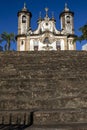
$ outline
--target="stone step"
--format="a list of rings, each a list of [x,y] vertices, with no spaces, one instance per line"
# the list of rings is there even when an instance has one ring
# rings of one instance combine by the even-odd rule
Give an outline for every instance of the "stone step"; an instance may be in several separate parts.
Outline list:
[[[54,70],[54,71],[58,70],[63,71],[71,70],[69,71],[74,72],[76,70],[76,64],[72,63],[71,64],[68,60],[69,63],[68,64],[63,62],[65,62],[64,60],[62,63],[58,62],[60,63],[56,63],[52,61],[52,63],[47,62],[49,63],[41,63],[43,64],[36,63],[32,64],[34,63],[28,63],[28,65],[25,63],[21,63],[17,65],[13,64],[12,66],[12,64],[10,65],[4,64],[4,66],[1,66],[0,69],[1,73],[3,71],[4,72],[9,69],[10,71],[14,71],[19,70],[17,69],[24,71],[22,70],[28,71],[26,70],[31,70],[36,69],[34,70],[38,69],[37,70],[40,68],[42,70],[38,70],[43,72],[45,70],[50,71]],[[87,69],[87,66],[83,64],[79,63],[78,65],[77,63],[77,68],[78,66],[77,70],[80,70],[80,73],[82,71],[83,72],[85,71],[81,69],[84,69],[82,68]],[[80,66],[80,65],[84,65],[85,66]],[[87,63],[86,61],[85,64]]]
[[[11,53],[8,55],[4,55],[2,52],[1,58],[3,57],[3,59],[1,59],[1,64],[3,62],[7,64],[8,64],[8,60],[11,62],[9,63],[20,64],[25,63],[25,64],[27,63],[31,64],[29,63],[38,63],[38,61],[41,63],[45,63],[45,62],[49,63],[50,61],[53,62],[55,61],[56,63],[59,59],[60,62],[64,61],[68,61],[66,63],[69,61],[73,63],[74,64],[79,63],[84,64],[84,62],[79,62],[81,61],[85,61],[86,63],[86,54],[84,53],[79,52],[79,54],[77,51],[77,54],[74,50],[74,53],[70,54],[72,52],[70,51],[69,53],[64,51],[65,52],[61,52],[53,53],[55,52],[49,53],[47,52],[45,55],[44,51],[42,54],[41,52],[36,54],[35,52],[30,52],[29,55],[27,51],[27,53],[21,53],[23,52],[19,53],[13,53],[13,55],[10,55]],[[20,62],[15,62],[18,61]],[[77,61],[78,59],[78,63]]]
[[[0,125],[0,129],[3,130],[24,130],[28,127],[25,125],[20,125],[18,124],[14,125],[8,124],[10,125],[6,124],[8,125],[2,125],[4,124]]]
[[[86,90],[86,87],[87,81],[85,81],[85,84],[84,81],[69,81],[65,80],[65,81],[58,80],[53,83],[53,82],[48,80],[48,82],[45,81],[47,80],[43,80],[39,82],[34,82],[34,79],[33,81],[27,80],[29,79],[25,80],[27,79],[22,80],[18,79],[20,80],[0,80],[0,91],[13,91],[11,90],[16,91],[31,91],[36,92],[41,91],[39,92],[43,91],[41,92],[49,91],[47,92],[51,91],[50,92],[52,91],[56,93],[56,92],[67,93],[67,94],[70,93],[74,93],[72,94],[77,93],[82,93],[84,92],[85,94]],[[84,86],[82,86],[83,84],[84,83]]]
[[[9,67],[18,67],[16,68],[22,67],[20,68],[25,67],[27,67],[25,66],[30,67],[31,63],[34,68],[36,66],[34,65],[42,66],[40,65],[44,66],[48,65],[47,66],[53,65],[52,66],[60,65],[63,66],[64,64],[64,60],[65,62],[65,67],[68,67],[69,65],[69,64],[73,66],[75,66],[77,63],[78,67],[83,67],[85,66],[80,66],[81,63],[81,65],[85,65],[85,63],[87,63],[86,59],[84,57],[81,61],[81,59],[78,60],[77,58],[72,60],[69,59],[65,60],[66,59],[62,60],[58,59],[58,57],[54,60],[55,59],[47,60],[49,59],[46,60],[45,58],[45,60],[41,58],[40,60],[40,57],[38,61],[36,60],[31,61],[33,60],[28,61],[30,60],[25,58],[27,57],[24,58],[27,60],[23,60],[21,57],[19,60],[15,59],[12,59],[15,57],[8,59],[9,58],[5,59],[0,59],[4,61],[1,61],[0,62],[0,66],[2,62],[3,62],[5,63],[1,66],[0,67],[0,68],[5,67],[6,67],[7,64],[7,68],[9,64]],[[8,63],[8,60],[12,62]],[[54,63],[56,64],[51,64]],[[18,61],[15,61],[16,60]]]
[[[82,126],[79,124],[78,124],[74,126],[67,126],[63,127],[55,126],[50,126],[52,127],[48,126],[44,127],[45,126],[31,126],[31,127],[24,125],[1,125],[0,128],[2,130],[10,130],[8,129],[12,130],[16,129],[17,130],[22,130],[20,129],[27,130],[87,130],[87,126],[84,124],[82,124]],[[72,125],[73,125],[73,124],[72,123]],[[83,125],[84,125],[84,126],[83,127]]]
[[[0,78],[0,91],[2,90],[3,92],[4,88],[6,90],[14,89],[12,90],[16,89],[14,90],[21,90],[19,91],[24,90],[33,90],[31,91],[36,90],[36,91],[39,90],[43,90],[41,91],[53,89],[55,90],[62,91],[64,92],[66,89],[66,93],[67,91],[72,92],[84,91],[85,93],[86,89],[87,79],[84,83],[84,80],[80,80],[72,78],[72,81],[71,79],[67,80],[53,80],[55,81],[51,80],[46,80],[45,78],[41,79],[43,78],[40,79],[40,78],[37,80],[33,79],[29,80],[31,79],[14,79],[16,80],[12,79],[7,79],[1,80]]]
[[[80,81],[83,80],[81,81],[86,81],[87,79],[87,74],[86,73],[82,74],[77,74],[76,76],[74,72],[72,76],[72,73],[71,75],[69,74],[68,76],[68,72],[66,75],[66,73],[62,73],[62,75],[60,72],[58,76],[47,75],[45,76],[44,74],[40,76],[41,75],[36,76],[38,75],[31,76],[28,72],[28,75],[26,72],[25,76],[23,73],[22,75],[20,71],[20,75],[16,75],[12,74],[14,75],[9,75],[9,73],[6,77],[5,73],[0,79],[1,81],[5,81],[10,80],[8,81],[14,80],[18,80],[18,79],[22,80],[26,80],[27,81],[28,80],[30,82],[38,82],[42,81],[40,82],[45,81],[43,82],[53,81],[54,83],[58,81],[58,80],[62,80],[65,81],[63,80],[74,81],[74,80],[78,81],[76,80]]]
[[[54,59],[44,61],[44,59],[39,59],[38,62],[34,60],[35,61],[30,60],[32,61],[28,61],[28,58],[27,60],[25,56],[26,61],[25,63],[23,59],[18,60],[18,62],[14,60],[17,60],[12,58],[8,59],[9,58],[5,59],[4,60],[5,63],[1,66],[0,67],[1,68],[5,69],[3,68],[4,66],[6,70],[6,68],[25,68],[23,67],[27,68],[31,68],[31,64],[33,68],[38,67],[38,66],[41,67],[42,66],[43,67],[47,66],[48,67],[52,67],[50,66],[55,67],[60,66],[64,68],[64,67],[67,68],[69,67],[70,69],[72,66],[72,70],[74,66],[75,68],[75,64],[76,65],[81,68],[86,67],[85,63],[87,63],[86,59],[82,60],[84,59],[80,60],[82,59],[78,60],[77,58],[72,60],[68,59],[69,60],[64,60],[66,59],[62,60],[58,59],[58,56],[57,59],[54,60]],[[12,60],[11,63],[7,62],[8,60]],[[84,65],[85,66],[80,66],[80,65]],[[1,60],[0,65],[2,62]]]
[[[32,98],[28,96],[24,95],[24,96],[21,96],[17,95],[14,99],[14,95],[12,99],[9,99],[7,96],[7,99],[1,99],[0,102],[0,110],[11,110],[18,109],[16,110],[21,109],[26,109],[24,108],[29,109],[38,109],[36,110],[41,109],[52,109],[67,108],[86,108],[87,104],[87,97],[81,97],[73,98],[69,97],[64,99],[64,98],[57,99],[57,98],[46,99],[42,100],[44,99],[38,99],[38,100],[33,97],[33,96],[32,94]],[[20,94],[22,95],[22,93]]]
[[[54,125],[54,126],[58,125],[63,124],[65,125],[75,123],[73,124],[77,123],[81,124],[79,123],[87,123],[87,109],[83,110],[85,109],[72,109],[74,110],[66,109],[63,110],[59,109],[61,110],[57,110],[53,111],[55,110],[51,111],[53,110],[47,111],[42,111],[44,110],[35,112],[34,113],[33,121],[34,119],[33,124],[35,125],[39,125],[37,126],[42,125],[46,126],[44,125],[48,126],[47,125],[49,126]]]
[[[81,80],[85,82],[86,80],[87,82],[87,74],[82,74],[84,75],[80,74],[82,75],[78,74],[77,76],[73,74],[74,75],[62,74],[63,75],[59,74],[58,76],[46,75],[44,75],[44,74],[40,76],[39,74],[38,76],[36,75],[32,76],[32,75],[26,73],[24,76],[24,74],[20,75],[22,74],[18,75],[10,75],[8,74],[7,76],[5,75],[2,76],[1,74],[2,78],[1,76],[0,81],[4,81],[2,82],[6,81],[11,82],[13,80],[17,81],[19,78],[21,83],[22,80],[26,80],[27,81],[28,79],[28,82],[52,82],[53,80],[54,83],[58,81],[59,80],[63,80],[61,81],[67,80],[68,82],[71,81],[81,81]]]
[[[14,122],[11,124],[15,125],[15,121],[16,123],[20,123],[20,127],[24,122],[26,112],[26,125],[33,125],[28,129],[44,130],[48,129],[57,130],[57,129],[64,130],[76,130],[80,129],[85,130],[87,128],[85,124],[87,124],[87,72],[87,52],[73,51],[61,51],[59,52],[1,52],[0,55],[0,110],[13,110],[12,112],[7,112],[9,111],[4,112],[4,113],[1,111],[0,116],[0,120],[1,124],[7,124],[7,126],[10,121]],[[34,117],[33,115],[29,116],[30,114],[27,110],[35,110],[34,113]],[[13,112],[15,110],[19,110],[19,112]],[[23,112],[21,112],[21,110],[26,110]],[[33,123],[31,119],[35,121]],[[4,130],[6,129],[5,127]]]
[[[83,91],[79,90],[75,92],[68,92],[64,91],[66,92],[56,90],[56,92],[54,89],[44,90],[14,90],[16,89],[10,90],[12,89],[8,90],[9,89],[5,90],[5,89],[2,91],[0,91],[0,100],[3,100],[1,99],[6,100],[21,99],[28,100],[28,98],[31,99],[35,99],[35,101],[41,100],[39,101],[48,100],[46,101],[53,100],[61,100],[68,99],[66,100],[70,99],[70,100],[78,98],[86,98],[87,96],[87,91],[85,90]]]
[[[13,111],[15,110],[11,111],[0,111],[0,129],[4,128],[8,126],[8,128],[17,128],[18,126],[23,128],[23,126],[26,130],[30,129],[34,130],[33,129],[37,130],[41,129],[43,130],[48,129],[46,130],[50,129],[57,130],[55,129],[62,130],[78,130],[76,129],[82,130],[86,130],[87,126],[87,109],[60,109],[56,110],[52,110],[46,111],[47,110],[43,111],[44,110],[40,111],[34,111],[36,110],[32,111],[26,110]],[[72,119],[72,123],[71,121]]]
[[[9,54],[9,52],[3,52],[5,53],[1,52],[0,54],[2,58],[3,56],[5,59],[6,56],[9,57],[13,56],[12,57],[14,56],[15,57],[19,56],[17,57],[21,56],[24,57],[26,55],[28,57],[33,57],[38,56],[36,57],[43,55],[43,57],[46,56],[46,57],[52,55],[53,56],[54,56],[58,55],[59,57],[62,56],[69,56],[67,57],[71,56],[74,57],[74,56],[78,57],[79,60],[79,56],[83,56],[82,57],[87,55],[87,52],[85,51],[69,51],[65,50],[67,51],[57,51],[59,52],[55,51],[44,51],[46,52],[42,51],[34,52],[35,51],[28,52],[30,51],[22,52],[21,50],[21,53],[17,51],[17,52],[12,51],[11,53],[11,50]],[[54,54],[55,55],[53,55],[53,54]]]
[[[35,65],[34,69],[32,65],[30,69],[26,68],[25,67],[16,69],[14,68],[8,68],[8,67],[5,69],[1,69],[0,75],[0,79],[4,80],[2,79],[6,78],[4,79],[16,79],[18,78],[23,79],[27,78],[26,79],[28,78],[31,79],[33,78],[37,80],[40,78],[41,79],[47,79],[48,77],[48,80],[51,79],[53,80],[58,79],[56,80],[61,79],[75,79],[73,78],[77,79],[75,78],[82,80],[80,79],[85,80],[87,80],[87,74],[85,73],[87,69],[87,67],[85,68],[83,67],[82,69],[81,66],[78,70],[78,66],[77,66],[76,70],[74,66],[73,68],[67,67],[69,68],[59,67],[60,68],[52,67],[51,65],[51,69],[49,66],[47,69],[47,66],[44,66],[44,69],[41,65],[41,67],[37,66],[37,68]]]
[[[2,111],[4,110],[0,111],[0,126],[3,125],[1,126],[6,125],[30,125],[31,124],[31,120],[32,112],[28,110],[19,110],[15,111],[17,110],[9,111]]]
[[[65,125],[63,124],[54,126],[50,125],[52,126],[47,126],[41,125],[43,126],[33,125],[29,127],[25,128],[25,130],[87,130],[87,124],[85,123],[74,123]]]

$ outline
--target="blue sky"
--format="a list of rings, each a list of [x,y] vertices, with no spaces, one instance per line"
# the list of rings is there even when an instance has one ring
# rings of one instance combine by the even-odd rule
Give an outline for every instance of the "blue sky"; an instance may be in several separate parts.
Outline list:
[[[16,35],[17,33],[17,24],[18,20],[17,16],[17,12],[23,8],[24,2],[26,2],[27,6],[27,7],[32,13],[32,15],[31,26],[33,30],[37,28],[37,20],[39,16],[39,12],[41,11],[42,13],[42,17],[46,16],[45,15],[45,13],[44,8],[47,7],[49,8],[49,15],[51,18],[51,13],[54,12],[54,16],[56,20],[56,25],[57,29],[60,29],[60,25],[59,14],[64,10],[64,6],[67,1],[68,6],[72,12],[73,11],[75,13],[74,20],[75,33],[76,35],[80,35],[80,32],[78,31],[79,27],[80,27],[87,23],[87,0],[0,0],[0,34],[5,31],[10,33],[11,32],[15,33]],[[77,42],[77,50],[81,50],[81,46],[85,43],[87,42],[85,41],[81,43]],[[15,48],[15,45],[12,47]]]

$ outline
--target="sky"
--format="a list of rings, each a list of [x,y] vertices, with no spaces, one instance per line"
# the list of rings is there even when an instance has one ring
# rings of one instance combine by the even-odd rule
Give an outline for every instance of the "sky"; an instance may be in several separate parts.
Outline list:
[[[57,29],[60,29],[60,22],[59,17],[60,13],[64,10],[65,3],[67,3],[70,10],[74,12],[74,24],[75,34],[77,35],[81,35],[79,28],[85,24],[87,24],[87,0],[0,0],[0,34],[6,31],[6,32],[10,33],[12,32],[16,34],[14,35],[17,35],[18,25],[18,21],[17,12],[23,8],[24,4],[25,1],[27,6],[27,7],[32,14],[31,25],[32,30],[38,29],[37,28],[37,20],[39,16],[39,12],[41,11],[42,13],[42,17],[46,16],[45,15],[45,7],[48,7],[49,9],[49,17],[53,16],[52,15],[52,12],[54,12],[54,16],[56,20],[56,25]],[[86,41],[84,41],[81,43],[77,42],[76,46],[77,48],[77,50],[81,50],[82,46],[82,45],[86,43]],[[15,44],[11,47],[14,49],[16,49],[16,44]]]

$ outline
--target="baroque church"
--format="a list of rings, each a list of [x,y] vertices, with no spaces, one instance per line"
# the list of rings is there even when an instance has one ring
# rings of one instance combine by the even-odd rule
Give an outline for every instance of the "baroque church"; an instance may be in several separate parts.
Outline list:
[[[17,44],[17,51],[47,51],[56,50],[54,51],[61,50],[76,50],[76,43],[73,43],[73,39],[75,38],[74,29],[74,12],[70,11],[66,3],[65,6],[64,10],[60,13],[59,18],[60,18],[61,30],[58,30],[56,27],[56,19],[55,19],[53,14],[51,19],[49,16],[48,13],[48,8],[45,8],[45,11],[46,13],[44,18],[42,18],[40,14],[37,24],[38,24],[38,26],[36,30],[32,31],[31,24],[32,13],[27,9],[26,5],[25,3],[23,9],[19,11],[17,15],[18,15],[18,27]]]

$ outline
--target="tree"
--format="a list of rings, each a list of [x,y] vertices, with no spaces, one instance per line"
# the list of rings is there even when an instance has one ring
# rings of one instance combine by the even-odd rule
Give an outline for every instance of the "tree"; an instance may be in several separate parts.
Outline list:
[[[6,43],[4,47],[4,49],[8,51],[9,49],[10,51],[12,42],[15,42],[15,37],[14,33],[10,33],[4,32],[0,35],[0,43],[4,42],[5,40]]]
[[[75,39],[75,41],[80,41],[80,42],[84,40],[87,40],[87,24],[85,24],[85,25],[79,28],[79,32],[80,30],[82,34],[81,36],[77,36]]]

